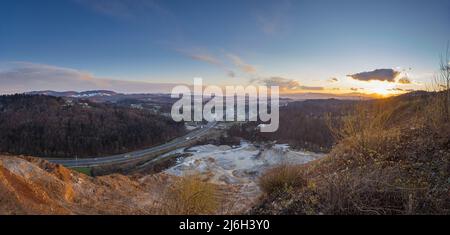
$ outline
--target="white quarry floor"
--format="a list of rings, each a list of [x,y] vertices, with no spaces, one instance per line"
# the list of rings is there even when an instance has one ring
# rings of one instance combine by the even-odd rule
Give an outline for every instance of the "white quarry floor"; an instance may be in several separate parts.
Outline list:
[[[215,145],[206,145],[196,146],[186,150],[175,150],[179,153],[184,151],[192,154],[192,156],[180,159],[176,165],[164,171],[169,174],[180,176],[191,174],[200,174],[206,177],[211,182],[219,184],[234,184],[242,186],[243,193],[259,194],[259,189],[257,185],[258,176],[262,174],[267,169],[280,164],[303,164],[321,157],[325,155],[310,152],[294,151],[290,149],[288,145],[280,144],[276,144],[269,148],[259,148],[250,143],[243,142],[238,146],[231,147],[226,145],[217,146]]]

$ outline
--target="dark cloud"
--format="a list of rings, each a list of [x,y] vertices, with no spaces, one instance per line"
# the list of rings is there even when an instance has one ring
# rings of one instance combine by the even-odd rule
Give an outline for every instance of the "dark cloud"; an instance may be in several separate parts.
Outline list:
[[[363,88],[350,88],[350,90],[354,91],[363,90],[365,89]]]
[[[394,91],[404,91],[404,89],[400,88],[391,88],[393,89],[389,89],[387,90]]]
[[[411,84],[412,83],[410,79],[407,77],[403,77],[399,79],[398,80],[397,82],[401,84]]]
[[[393,91],[407,92],[411,92],[416,90],[412,89],[407,89],[397,88],[393,88],[388,90]]]
[[[235,72],[231,70],[230,69],[227,73],[228,76],[232,78],[235,78],[236,76]]]
[[[328,81],[332,83],[338,82],[339,81],[338,78],[334,77],[333,77],[328,80]]]
[[[378,69],[371,71],[367,72],[363,72],[350,75],[346,75],[356,80],[365,81],[370,81],[374,80],[391,82],[395,82],[395,79],[401,72],[393,70],[394,69]]]

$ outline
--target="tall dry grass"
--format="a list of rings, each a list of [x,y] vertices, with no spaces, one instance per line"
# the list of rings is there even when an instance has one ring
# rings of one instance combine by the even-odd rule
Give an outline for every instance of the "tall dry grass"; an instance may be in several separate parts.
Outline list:
[[[432,125],[430,126],[438,130],[441,123],[446,123],[450,122],[450,47],[450,42],[449,42],[445,53],[441,55],[439,67],[439,73],[435,75],[431,85],[431,90],[437,93],[436,95],[428,100],[427,111],[427,121]]]
[[[383,102],[370,103],[366,102],[361,102],[356,104],[352,112],[345,116],[338,123],[331,121],[333,120],[330,116],[326,116],[327,124],[333,135],[338,143],[344,143],[352,148],[361,155],[366,156],[373,155],[382,150],[383,152],[384,144],[394,138],[398,137],[400,132],[398,127],[395,123],[394,119],[396,107],[391,107],[389,103]]]
[[[450,69],[447,55],[446,60],[441,61],[440,72],[436,83],[440,89],[425,95],[411,95],[370,102],[362,101],[355,106],[352,112],[337,121],[331,116],[326,117],[327,123],[337,142],[329,156],[322,160],[303,166],[278,167],[271,170],[261,177],[260,186],[268,196],[262,206],[254,210],[258,213],[316,214],[450,214],[449,180],[450,176],[450,86]]]
[[[214,214],[218,212],[221,201],[218,190],[216,185],[203,181],[199,175],[193,174],[191,175],[187,175],[179,179],[167,188],[164,194],[161,214],[178,215],[199,215]]]
[[[298,167],[294,165],[283,164],[278,166],[277,166],[266,171],[264,175],[259,179],[259,185],[263,191],[269,194],[278,194],[285,193],[291,191],[295,188],[304,187],[307,183],[306,179],[303,173]]]

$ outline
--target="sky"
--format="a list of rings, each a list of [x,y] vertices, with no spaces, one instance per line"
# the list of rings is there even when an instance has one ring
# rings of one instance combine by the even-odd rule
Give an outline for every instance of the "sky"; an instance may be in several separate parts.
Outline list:
[[[450,36],[450,0],[385,0],[369,1],[357,0],[290,0],[267,1],[263,0],[88,0],[1,0],[0,5],[0,93],[11,93],[38,90],[76,90],[109,89],[128,93],[152,91],[167,88],[167,84],[192,84],[194,76],[203,78],[205,84],[218,85],[279,85],[283,93],[376,93],[384,95],[414,90],[427,89],[428,83],[438,70],[440,54],[445,52]]]

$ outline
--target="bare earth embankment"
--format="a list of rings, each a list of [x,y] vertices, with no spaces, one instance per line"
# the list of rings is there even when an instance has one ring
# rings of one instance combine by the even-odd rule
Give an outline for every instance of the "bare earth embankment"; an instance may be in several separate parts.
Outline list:
[[[67,168],[34,157],[0,156],[0,214],[227,214],[246,213],[262,195],[258,185],[258,179],[265,170],[278,164],[289,163],[303,163],[320,158],[321,154],[291,151],[286,145],[262,146],[256,147],[255,145],[243,142],[239,147],[207,145],[198,146],[188,149],[180,149],[173,152],[189,152],[191,156],[178,159],[175,165],[160,173],[143,175],[139,174],[128,176],[117,174],[95,177],[91,177]]]

